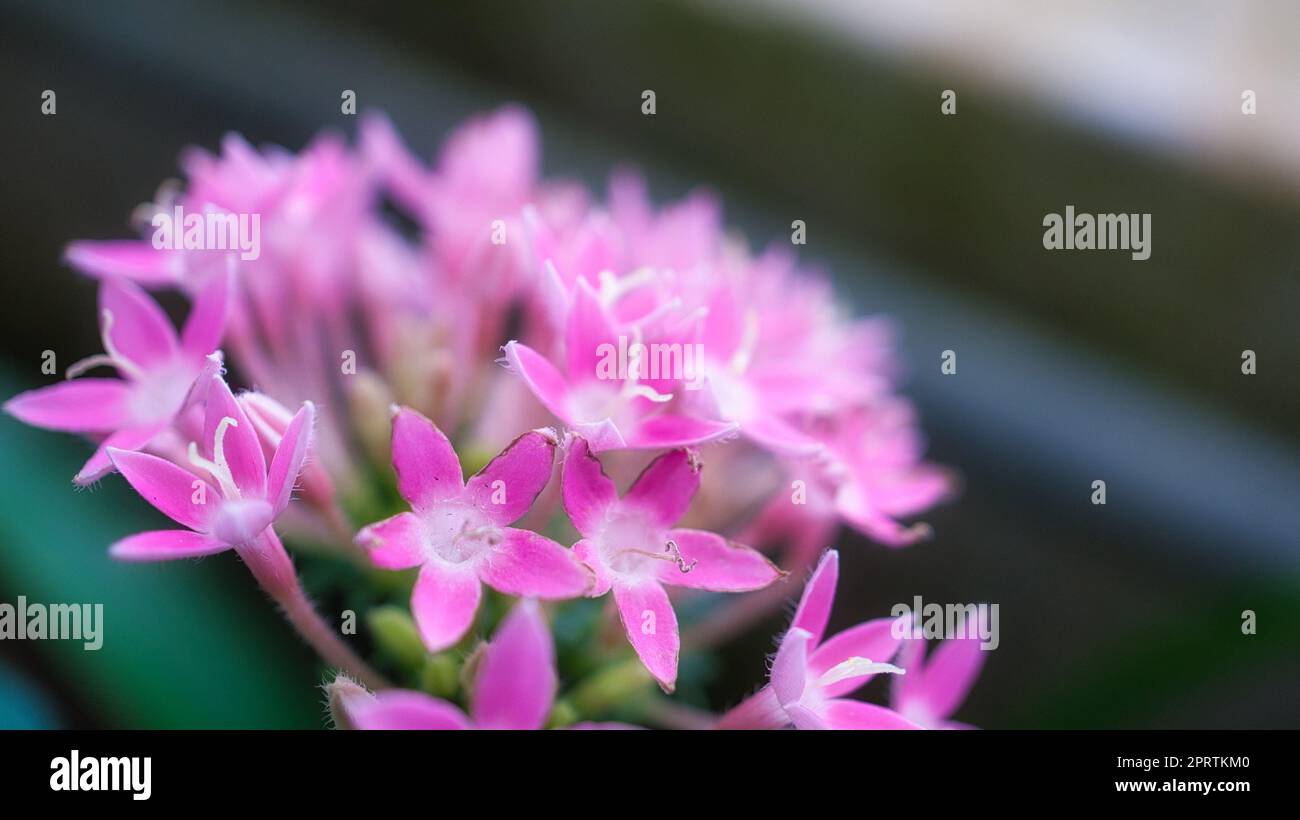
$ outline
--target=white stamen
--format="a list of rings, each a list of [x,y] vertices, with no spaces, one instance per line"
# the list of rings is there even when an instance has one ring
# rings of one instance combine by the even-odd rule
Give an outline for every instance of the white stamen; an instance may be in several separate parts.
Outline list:
[[[72,379],[91,369],[101,366],[112,366],[122,374],[130,377],[137,381],[144,377],[144,369],[121,354],[113,345],[110,334],[113,323],[113,314],[105,308],[102,312],[102,341],[106,353],[94,355],[78,361],[67,368],[64,378]]]
[[[225,499],[240,499],[240,493],[224,455],[224,438],[228,427],[237,427],[238,423],[235,418],[227,416],[221,419],[214,433],[213,459],[209,460],[200,456],[196,442],[190,441],[188,448],[188,456],[191,463],[208,471],[218,483]]]
[[[891,674],[905,674],[905,670],[892,664],[873,662],[869,659],[860,657],[852,657],[826,671],[818,680],[818,686],[826,686],[848,678],[884,673]]]

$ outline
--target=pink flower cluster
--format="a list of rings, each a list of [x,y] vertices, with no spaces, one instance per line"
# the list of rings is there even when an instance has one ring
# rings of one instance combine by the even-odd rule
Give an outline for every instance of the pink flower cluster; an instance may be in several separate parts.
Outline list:
[[[638,176],[618,172],[603,202],[577,184],[540,178],[537,126],[521,108],[506,108],[463,125],[429,167],[412,155],[382,117],[365,119],[357,148],[325,135],[297,154],[226,138],[219,156],[196,150],[183,157],[184,184],[163,185],[155,202],[139,209],[144,239],[74,242],[68,262],[99,282],[102,353],[68,368],[69,380],[15,396],[4,408],[30,425],[87,435],[98,447],[74,480],[88,484],[116,470],[151,504],[185,528],[126,537],[109,551],[122,560],[164,560],[235,550],[308,641],[345,673],[331,688],[338,723],[359,728],[545,726],[558,688],[554,645],[539,602],[607,595],[638,661],[666,693],[674,690],[684,640],[672,599],[709,592],[744,593],[774,586],[777,607],[844,524],[891,548],[911,544],[929,529],[903,523],[950,493],[948,473],[927,463],[911,406],[895,392],[889,329],[880,319],[852,320],[837,307],[827,282],[778,244],[757,255],[724,230],[718,202],[702,191],[657,210]],[[775,658],[771,684],[722,719],[731,726],[884,727],[943,725],[965,692],[975,661],[930,660],[919,683],[897,689],[899,713],[842,697],[873,674],[902,672],[887,621],[873,621],[822,641],[839,563],[833,551],[823,558]],[[520,598],[464,677],[470,713],[429,694],[392,688],[309,605],[276,530],[384,570],[409,571],[411,621],[427,653],[463,657],[489,594]],[[160,217],[185,212],[218,219],[257,216],[261,242],[254,255],[212,245],[210,232],[163,245],[146,235]],[[193,304],[180,335],[145,289],[179,289]],[[224,374],[225,352],[236,375],[257,390],[233,395]],[[409,237],[390,215],[396,207],[417,227]],[[118,378],[72,378],[100,365]],[[902,666],[923,669],[915,649]]]

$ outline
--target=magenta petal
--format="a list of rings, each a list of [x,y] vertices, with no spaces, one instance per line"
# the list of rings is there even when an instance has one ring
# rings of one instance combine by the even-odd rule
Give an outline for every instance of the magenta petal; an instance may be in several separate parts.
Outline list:
[[[835,698],[824,702],[818,710],[828,728],[843,730],[918,730],[923,728],[891,710],[874,704],[853,700]]]
[[[634,449],[654,449],[693,446],[716,440],[733,434],[740,428],[734,423],[707,420],[684,416],[667,414],[644,419],[634,431],[626,436],[628,447]]]
[[[812,637],[807,631],[797,628],[791,628],[782,639],[771,667],[770,678],[772,689],[780,705],[788,711],[791,706],[798,705],[802,698],[807,685],[807,656]]]
[[[616,584],[612,589],[622,622],[630,642],[647,669],[665,691],[671,693],[675,686],[680,645],[677,620],[666,593],[658,581],[646,580],[633,585]]]
[[[228,270],[220,274],[214,275],[197,296],[182,331],[181,348],[189,356],[200,359],[207,356],[219,347],[225,328],[228,305],[231,293],[233,274]]]
[[[464,486],[462,470],[459,459],[447,437],[433,422],[416,411],[403,406],[393,418],[392,449],[393,465],[397,475],[399,493],[417,510],[426,509],[437,501],[460,496]]]
[[[114,469],[108,452],[110,448],[129,451],[141,449],[167,428],[167,424],[157,424],[148,426],[122,429],[108,436],[72,480],[78,486],[87,486],[94,483]]]
[[[892,661],[902,646],[905,639],[895,636],[896,618],[883,618],[866,622],[840,632],[823,642],[812,654],[809,661],[810,673],[817,678],[844,661],[853,658],[863,658],[878,663],[886,663]],[[841,680],[823,687],[823,691],[831,698],[849,693],[868,682],[873,675],[866,675]]]
[[[573,421],[568,405],[570,394],[570,387],[558,370],[543,356],[527,346],[515,341],[510,341],[502,348],[505,361],[511,370],[521,376],[532,393],[551,413],[567,423]]]
[[[210,383],[206,398],[202,447],[212,459],[217,430],[225,418],[233,419],[235,423],[226,427],[222,444],[224,456],[235,484],[246,497],[264,498],[266,494],[266,466],[264,454],[255,428],[235,399],[223,378],[217,377]]]
[[[423,565],[412,593],[411,606],[413,616],[422,638],[430,652],[439,652],[454,645],[467,633],[473,622],[481,596],[481,583],[472,568],[465,564],[455,565],[432,559]]]
[[[348,715],[355,727],[362,730],[462,730],[471,728],[469,721],[459,708],[421,692],[398,690],[387,690],[377,694],[371,699],[359,701],[349,709]]]
[[[937,719],[947,718],[954,712],[965,698],[979,673],[985,660],[985,651],[981,649],[979,640],[966,638],[944,640],[930,654],[925,664],[923,674],[923,693],[928,713]]]
[[[701,530],[676,529],[669,531],[668,536],[677,547],[682,563],[660,562],[657,575],[662,583],[691,588],[723,592],[743,592],[764,588],[783,576],[782,572],[764,556],[752,548],[731,542],[719,535]]]
[[[228,549],[228,545],[211,536],[187,530],[162,530],[140,533],[123,539],[113,544],[109,549],[110,556],[118,560],[142,562],[194,558],[218,553]]]
[[[100,287],[99,304],[102,325],[107,331],[107,335],[117,353],[135,364],[145,368],[172,360],[178,350],[178,340],[174,329],[159,305],[137,285],[125,279],[104,280]]]
[[[479,728],[535,730],[543,727],[552,705],[557,685],[552,636],[537,604],[530,600],[523,600],[513,609],[497,630],[485,652],[474,683],[472,717]]]
[[[576,436],[570,440],[568,453],[563,466],[562,485],[563,504],[566,512],[577,530],[586,537],[599,531],[603,525],[611,508],[618,500],[617,490],[613,482],[606,476],[598,459],[591,453],[585,440]]]
[[[268,500],[272,503],[273,515],[277,516],[286,508],[296,481],[308,453],[314,419],[314,405],[306,401],[289,423],[273,456],[267,480],[268,488]]]
[[[206,531],[222,499],[220,493],[201,479],[166,460],[149,454],[123,450],[111,449],[108,454],[116,468],[142,497],[157,509],[178,523],[195,530]]]
[[[597,365],[602,359],[601,345],[608,345],[610,350],[616,350],[617,335],[611,319],[601,304],[599,297],[585,279],[579,279],[576,286],[566,328],[565,349],[569,379],[575,384],[598,379]],[[625,375],[616,373],[607,375]]]
[[[129,383],[116,379],[85,378],[68,381],[22,393],[14,397],[4,404],[4,410],[24,423],[41,428],[69,432],[106,432],[118,429],[128,422]]]
[[[425,562],[425,554],[421,546],[422,526],[418,517],[410,512],[405,512],[365,527],[356,536],[356,543],[367,551],[373,563],[377,566],[385,569],[400,570],[418,566]]]
[[[685,515],[701,481],[701,465],[695,454],[682,448],[660,455],[644,469],[623,498],[623,506],[637,508],[645,514],[649,522],[660,528],[670,528]]]
[[[524,515],[550,480],[554,464],[555,438],[540,431],[532,431],[518,438],[466,483],[466,487],[473,502],[491,521],[502,526],[512,523]]]
[[[510,595],[548,599],[562,599],[584,596],[591,588],[594,581],[593,574],[570,550],[543,536],[528,530],[505,528],[501,532],[502,540],[484,559],[479,568],[479,575],[482,581],[497,590]]]
[[[790,627],[804,630],[811,635],[810,645],[815,646],[820,642],[829,619],[834,600],[838,576],[838,552],[832,549],[827,551],[820,560],[804,590]]]
[[[174,284],[177,279],[177,255],[170,251],[155,249],[150,242],[134,240],[114,240],[110,241],[80,241],[71,243],[65,253],[65,259],[84,273],[97,278],[122,277],[133,280],[147,286]]]

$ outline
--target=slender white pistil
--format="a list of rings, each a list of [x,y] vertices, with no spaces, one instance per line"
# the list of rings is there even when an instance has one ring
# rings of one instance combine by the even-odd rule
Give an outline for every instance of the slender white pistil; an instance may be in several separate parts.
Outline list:
[[[196,442],[190,441],[188,448],[188,456],[191,463],[208,471],[218,483],[225,499],[239,499],[240,493],[224,455],[224,438],[228,427],[238,427],[238,422],[234,417],[225,416],[220,421],[214,434],[213,461],[200,456]]]
[[[119,372],[136,380],[143,378],[144,369],[119,352],[112,342],[111,333],[113,322],[113,313],[105,308],[102,312],[102,342],[106,352],[88,357],[69,366],[64,378],[71,379],[95,367],[103,365],[115,367]]]

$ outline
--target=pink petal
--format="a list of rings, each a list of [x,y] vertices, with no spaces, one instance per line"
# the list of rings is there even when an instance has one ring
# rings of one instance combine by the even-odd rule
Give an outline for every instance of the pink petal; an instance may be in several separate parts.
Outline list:
[[[223,452],[233,480],[242,493],[249,497],[264,498],[266,494],[266,466],[264,454],[255,428],[232,394],[224,379],[218,376],[211,381],[206,397],[202,446],[207,452],[207,457],[212,458],[217,430],[224,418],[233,418],[236,424],[227,426],[223,440]]]
[[[664,691],[671,693],[675,686],[680,645],[677,620],[666,593],[657,581],[646,580],[632,585],[616,584],[612,589],[624,628],[634,649],[647,669]]]
[[[823,703],[818,711],[828,728],[842,730],[918,730],[923,728],[891,710],[874,704],[853,700],[834,698]]]
[[[471,714],[479,728],[533,730],[542,728],[551,709],[557,685],[552,637],[537,604],[529,599],[519,603],[504,620],[486,649],[475,681]]]
[[[596,422],[577,422],[570,425],[574,433],[586,440],[592,452],[599,453],[614,450],[622,450],[628,447],[627,441],[619,427],[612,419],[607,418]]]
[[[909,637],[903,643],[894,663],[905,671],[903,675],[892,675],[890,679],[891,695],[891,705],[902,711],[905,704],[914,700],[924,700],[924,660],[926,641],[918,638],[914,639]],[[909,622],[909,635],[911,626]]]
[[[229,548],[227,544],[211,536],[187,530],[162,530],[140,533],[123,539],[113,544],[109,549],[110,556],[118,560],[129,561],[158,561],[200,557],[221,552]]]
[[[577,542],[573,547],[574,556],[586,566],[594,575],[593,585],[587,593],[588,597],[600,597],[609,591],[612,583],[612,576],[604,560],[603,553],[595,543],[584,539]]]
[[[110,449],[108,455],[117,469],[143,498],[161,512],[180,524],[194,530],[206,531],[222,499],[221,494],[200,478],[168,461],[153,455],[131,451]]]
[[[816,454],[823,448],[821,442],[774,415],[761,414],[755,418],[741,425],[741,432],[765,448],[778,454],[799,457],[804,457]]]
[[[685,515],[701,481],[701,466],[697,455],[681,448],[661,455],[648,465],[635,481],[624,497],[623,506],[642,510],[650,523],[660,528],[670,528]]]
[[[290,422],[273,456],[267,480],[268,486],[268,499],[271,503],[276,517],[287,507],[294,486],[308,453],[314,420],[314,404],[306,401]]]
[[[812,637],[807,631],[797,628],[791,628],[782,639],[771,667],[770,678],[772,689],[782,707],[788,709],[802,700],[807,683],[807,656]]]
[[[469,721],[461,711],[452,705],[421,692],[398,690],[388,690],[377,693],[372,699],[357,702],[349,711],[348,715],[357,729],[366,730],[462,730],[471,728]]]
[[[669,531],[668,536],[677,547],[683,563],[661,562],[657,575],[662,583],[691,588],[723,592],[743,592],[764,588],[783,576],[782,572],[764,556],[752,548],[731,542],[719,535],[701,530],[676,529]],[[690,568],[683,573],[682,567]]]
[[[550,599],[563,599],[583,596],[590,590],[594,582],[593,574],[570,550],[543,536],[528,530],[505,528],[501,530],[502,540],[485,558],[479,569],[479,576],[483,582],[497,590],[509,595]]]
[[[111,241],[80,241],[71,243],[65,253],[65,259],[84,273],[97,278],[114,277],[125,277],[147,286],[175,284],[177,280],[177,257],[174,252],[155,249],[150,242],[134,240],[115,240]]]
[[[466,564],[454,565],[432,559],[423,565],[412,593],[411,606],[413,616],[422,638],[430,652],[440,652],[455,644],[470,630],[481,598],[481,583],[472,568]]]
[[[563,466],[562,485],[563,506],[576,529],[585,536],[591,535],[601,530],[609,512],[618,499],[617,490],[614,484],[603,471],[600,461],[591,453],[585,440],[580,437],[574,437],[570,440],[568,452]]]
[[[928,712],[937,719],[947,718],[959,707],[973,685],[983,665],[986,653],[981,648],[979,639],[947,639],[931,652],[923,671],[923,695],[928,707]]]
[[[532,431],[518,438],[466,483],[466,487],[475,505],[495,523],[502,526],[512,523],[524,515],[550,480],[554,464],[555,438],[540,431]]]
[[[854,657],[868,659],[873,662],[884,663],[892,661],[904,643],[904,638],[895,636],[896,618],[883,618],[866,622],[840,632],[828,639],[815,649],[809,660],[810,672],[816,678],[842,662]],[[873,675],[842,679],[823,688],[827,696],[834,697],[849,693],[868,682]]]
[[[206,357],[219,347],[224,332],[233,279],[232,271],[228,270],[221,274],[213,276],[196,298],[182,331],[181,348],[189,356],[200,358]]]
[[[108,436],[99,446],[91,457],[72,480],[78,486],[87,486],[94,483],[114,469],[108,450],[112,448],[123,450],[138,450],[144,447],[169,426],[165,424],[155,424],[142,427],[124,428]]]
[[[714,421],[684,416],[664,414],[643,420],[635,430],[626,436],[628,447],[634,449],[655,449],[693,446],[716,440],[734,434],[740,428],[735,423]]]
[[[178,342],[174,328],[158,304],[137,285],[125,279],[109,279],[100,285],[99,302],[101,323],[110,321],[104,313],[111,313],[111,323],[107,328],[107,335],[118,353],[135,364],[145,368],[170,361],[178,352]]]
[[[458,497],[463,489],[463,475],[459,459],[447,437],[433,422],[415,410],[403,406],[393,418],[392,451],[393,465],[397,475],[399,493],[417,510],[426,509],[438,501]]]
[[[505,361],[511,370],[519,375],[539,402],[558,418],[568,423],[574,421],[568,407],[570,395],[570,386],[552,363],[531,348],[516,341],[510,341],[502,348]]]
[[[868,537],[886,546],[895,547],[905,547],[931,536],[931,530],[926,524],[919,524],[908,527],[899,523],[871,505],[861,490],[847,485],[837,493],[835,500],[835,508],[845,522]]]
[[[612,321],[602,305],[599,297],[585,279],[578,279],[566,327],[565,348],[569,378],[574,385],[596,380],[598,376],[597,366],[603,357],[599,353],[602,345],[612,345],[613,350],[617,350],[617,334]]]
[[[64,382],[21,393],[4,404],[4,410],[24,423],[41,428],[70,432],[110,432],[128,423],[128,403],[131,391],[128,383],[118,379],[84,378]]]
[[[790,627],[804,630],[811,635],[810,645],[815,646],[820,642],[829,619],[834,600],[838,576],[838,551],[831,549],[823,555],[805,588]]]
[[[367,526],[358,533],[355,540],[357,544],[366,550],[375,565],[384,569],[401,570],[421,565],[425,560],[425,554],[421,546],[422,526],[418,517],[410,512],[404,512],[385,520]]]

